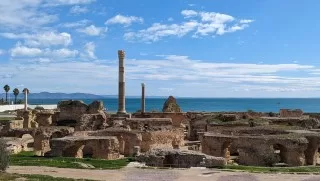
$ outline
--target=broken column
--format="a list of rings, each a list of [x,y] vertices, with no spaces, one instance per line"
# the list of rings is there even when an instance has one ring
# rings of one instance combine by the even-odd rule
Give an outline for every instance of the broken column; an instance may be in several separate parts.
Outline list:
[[[24,98],[24,110],[27,111],[28,104],[27,103],[27,96],[29,92],[29,91],[26,87],[24,90],[23,88]]]
[[[141,113],[145,113],[145,84],[143,83],[141,84],[142,88],[142,92],[141,103]]]
[[[118,50],[119,66],[119,80],[118,97],[118,114],[126,114],[125,105],[125,78],[124,65],[125,51],[121,50]]]

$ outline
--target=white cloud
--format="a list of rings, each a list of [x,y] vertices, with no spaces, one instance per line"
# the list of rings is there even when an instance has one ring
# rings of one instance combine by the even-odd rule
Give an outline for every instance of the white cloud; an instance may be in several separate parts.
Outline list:
[[[94,2],[97,0],[45,0],[45,6],[52,6],[67,5],[72,5],[85,4],[89,4]]]
[[[239,21],[231,15],[224,14],[213,12],[205,12],[203,11],[197,12],[193,10],[184,10],[180,13],[185,17],[183,18],[188,18],[188,21],[183,22],[179,24],[167,24],[155,23],[150,27],[146,29],[140,30],[136,32],[128,32],[124,34],[124,38],[129,41],[134,41],[153,42],[158,41],[163,38],[169,36],[173,36],[182,37],[190,33],[192,33],[191,37],[209,36],[222,35],[226,33],[231,33],[242,30],[249,27],[249,23],[253,22],[253,20],[244,19]]]
[[[280,93],[285,96],[291,92],[297,95],[302,92],[306,95],[313,91],[320,91],[320,76],[304,76],[313,70],[319,69],[311,65],[291,64],[269,64],[237,63],[221,63],[213,61],[193,60],[186,56],[170,55],[163,55],[156,59],[142,59],[138,60],[130,59],[126,59],[126,77],[130,83],[129,96],[133,92],[138,89],[141,82],[147,83],[149,94],[158,95],[170,91],[174,91],[174,95],[199,97],[204,96],[239,96],[253,96],[280,95]],[[23,80],[23,84],[31,88],[35,91],[47,91],[42,87],[46,87],[49,91],[55,87],[61,87],[61,92],[76,91],[81,92],[104,93],[115,93],[117,88],[117,75],[118,67],[117,60],[93,61],[55,61],[60,57],[30,57],[34,64],[21,64],[13,58],[12,62],[18,62],[17,64],[0,66],[0,72],[5,70],[13,75],[12,80],[13,85],[22,84],[19,80]],[[88,59],[91,51],[94,56],[94,43],[87,43],[83,52]],[[92,86],[101,87],[106,87],[106,78],[111,86],[107,90],[96,91],[92,91]],[[72,86],[72,91],[65,88]],[[24,71],[23,75],[18,72]],[[68,80],[63,78],[68,76]],[[213,94],[211,90],[216,90]],[[193,92],[197,92],[196,96]]]
[[[0,50],[0,55],[2,55],[6,53],[6,51],[1,49]]]
[[[205,22],[210,22],[218,24],[223,24],[227,22],[230,22],[235,20],[235,18],[229,15],[225,14],[218,13],[214,12],[200,12],[199,14],[201,18],[202,21]]]
[[[5,0],[1,0],[0,3],[0,10],[1,14],[0,19],[0,26],[3,28],[21,28],[19,27],[35,28],[39,26],[48,24],[54,22],[58,20],[58,16],[55,14],[49,14],[44,11],[40,11],[39,8],[42,2],[41,0],[11,0],[9,1]]]
[[[75,22],[71,22],[65,23],[58,25],[61,27],[70,28],[83,27],[87,25],[90,21],[86,19],[78,21]]]
[[[43,57],[62,58],[71,58],[77,56],[79,52],[76,50],[70,50],[65,48],[52,50],[48,48],[45,49],[35,48],[26,47],[26,46],[19,44],[17,44],[16,47],[12,48],[10,52],[12,57],[20,57],[24,58],[29,57]]]
[[[191,21],[184,23],[180,25],[176,24],[166,25],[158,23],[153,24],[152,26],[147,29],[138,31],[137,33],[131,32],[125,33],[124,38],[129,41],[133,40],[137,40],[147,42],[152,42],[157,41],[164,37],[169,36],[176,36],[181,37],[194,30],[195,30],[198,25],[197,22]]]
[[[126,16],[119,14],[109,19],[104,23],[107,24],[121,24],[126,26],[130,26],[133,23],[143,23],[143,18],[134,16]]]
[[[186,18],[194,17],[198,15],[198,12],[197,12],[193,10],[184,10],[180,13]]]
[[[95,54],[95,44],[93,42],[89,42],[85,44],[84,49],[84,53],[83,53],[80,55],[84,58],[96,59],[97,58]]]
[[[20,56],[34,57],[42,55],[42,53],[43,53],[41,49],[37,48],[31,48],[19,45],[18,44],[15,48],[11,49],[11,56],[15,57]]]
[[[73,6],[70,10],[70,13],[73,14],[81,14],[86,13],[90,10],[88,8],[79,6],[80,5],[75,5],[77,6]]]
[[[170,21],[174,21],[175,20],[171,17],[170,17],[166,20]]]
[[[79,52],[76,50],[71,50],[64,48],[61,49],[53,50],[50,52],[50,51],[45,53],[45,54],[49,54],[47,55],[54,58],[55,57],[67,58],[74,57],[76,57],[77,56]]]
[[[66,46],[70,45],[72,43],[72,39],[70,34],[65,32],[60,33],[54,32],[44,32],[42,33],[32,34],[24,33],[20,34],[10,33],[0,33],[0,36],[10,39],[21,39],[25,41],[23,42],[27,45],[35,47],[40,47],[45,46],[45,47],[61,45]]]
[[[239,23],[244,24],[246,24],[254,22],[254,20],[247,19],[243,19],[239,21]]]
[[[80,29],[76,30],[82,33],[84,33],[90,36],[97,36],[101,35],[104,31],[102,27],[97,27],[94,25],[90,25],[90,26]]]

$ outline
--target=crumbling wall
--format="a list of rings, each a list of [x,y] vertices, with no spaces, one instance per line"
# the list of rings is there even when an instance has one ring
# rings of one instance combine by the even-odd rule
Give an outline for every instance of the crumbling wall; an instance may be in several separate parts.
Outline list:
[[[280,117],[284,118],[301,117],[303,116],[303,111],[300,109],[291,110],[289,109],[280,109]]]
[[[119,146],[120,154],[124,155],[125,156],[132,156],[134,153],[134,147],[136,146],[140,146],[142,141],[142,137],[140,133],[138,132],[131,131],[129,130],[112,128],[108,128],[108,129],[96,131],[78,131],[73,134],[73,136],[116,136],[119,142]]]
[[[308,141],[305,137],[298,136],[294,134],[288,135],[281,135],[259,136],[235,136],[219,134],[207,133],[203,135],[201,144],[203,153],[215,156],[223,156],[228,162],[230,159],[230,146],[236,146],[239,154],[238,160],[240,165],[263,166],[271,166],[277,163],[282,162],[290,166],[301,166],[305,165],[305,150],[307,149]],[[274,152],[278,149],[280,156]]]
[[[51,150],[50,145],[50,140],[53,138],[61,138],[65,136],[69,135],[74,132],[74,128],[70,127],[39,127],[41,128],[37,128],[34,132],[34,150],[36,155],[40,156],[44,156],[45,154]]]
[[[53,121],[52,117],[53,117],[54,113],[55,114],[53,110],[47,110],[43,111],[39,111],[35,112],[36,116],[35,114],[35,120],[38,124],[39,127],[44,127],[51,126]]]
[[[172,96],[169,96],[169,97],[165,102],[163,106],[162,112],[182,112],[181,108],[180,107],[177,103],[176,99]]]
[[[52,110],[28,110],[26,111],[22,110],[18,110],[17,112],[17,116],[18,118],[22,118],[24,120],[23,123],[23,127],[26,128],[31,128],[44,127],[51,126],[53,122],[53,117],[55,114],[56,113]]]
[[[107,116],[103,113],[99,113],[97,114],[84,114],[80,117],[78,122],[76,123],[75,130],[78,131],[86,131],[95,130],[99,130],[107,128],[108,124],[107,123]]]
[[[176,130],[156,131],[151,131],[141,132],[142,138],[141,147],[141,151],[144,152],[148,151],[154,148],[178,148],[183,145],[184,145],[184,134],[182,129],[176,129]]]
[[[77,130],[85,130],[98,129],[102,129],[106,127],[107,117],[106,112],[105,114],[104,109],[103,102],[99,101],[95,101],[88,105],[81,101],[69,100],[67,101],[60,101],[58,104],[58,110],[60,111],[58,115],[58,119],[56,124],[59,126],[67,126],[76,127]]]
[[[305,117],[297,118],[292,117],[280,118],[275,117],[271,118],[266,118],[265,116],[264,119],[267,119],[270,123],[272,125],[278,125],[293,126],[297,126],[310,129],[313,128],[319,128],[320,126],[320,120],[315,118],[303,118]]]
[[[172,126],[178,128],[188,123],[186,115],[186,113],[179,113],[173,112],[175,113],[167,112],[162,112],[164,113],[156,112],[147,112],[143,113],[136,113],[132,115],[132,118],[171,118],[172,122]]]
[[[1,130],[2,132],[7,131],[11,129],[18,129],[23,128],[23,124],[24,120],[22,119],[16,119],[14,120],[6,121],[4,125],[2,130]]]
[[[172,120],[169,118],[126,118],[124,122],[125,127],[126,126],[129,126],[131,130],[141,130],[139,131],[146,130],[169,130],[173,129],[172,126]]]
[[[23,124],[23,128],[36,128],[38,127],[38,123],[35,121],[36,117],[35,111],[30,110],[24,111],[26,110],[17,110],[17,117],[19,117],[23,119],[24,120]]]
[[[90,149],[90,157],[98,159],[105,159],[109,160],[118,159],[120,155],[119,152],[119,143],[116,137],[104,136],[90,136],[88,137],[72,137],[56,138],[51,140],[51,146],[52,150],[50,151],[50,155],[59,157],[64,156],[80,158],[83,158],[85,154],[85,150],[84,150],[86,147]]]
[[[215,157],[199,153],[200,152],[188,151],[184,151],[173,149],[162,149],[156,148],[158,149],[153,149],[144,154],[137,156],[137,161],[146,163],[146,165],[150,166],[161,167],[165,167],[186,168],[203,166],[208,167],[215,167],[219,166],[219,167],[227,165],[223,157]]]

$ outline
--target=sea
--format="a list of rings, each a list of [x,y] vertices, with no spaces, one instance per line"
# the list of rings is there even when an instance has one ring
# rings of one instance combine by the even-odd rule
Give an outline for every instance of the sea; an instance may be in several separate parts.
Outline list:
[[[233,111],[237,112],[246,111],[250,110],[258,112],[278,112],[281,108],[290,109],[301,109],[305,112],[311,113],[320,112],[320,98],[176,98],[179,105],[184,112],[191,111],[208,112]],[[146,111],[161,111],[166,98],[146,98]],[[140,110],[141,104],[140,98],[126,98],[126,111],[130,113],[137,112],[135,111]],[[108,111],[112,112],[116,112],[117,110],[118,101],[117,98],[107,98],[101,100]],[[56,99],[32,99],[28,100],[28,104],[37,105],[56,104],[62,100]],[[83,99],[81,100],[88,104],[95,100],[89,99]]]

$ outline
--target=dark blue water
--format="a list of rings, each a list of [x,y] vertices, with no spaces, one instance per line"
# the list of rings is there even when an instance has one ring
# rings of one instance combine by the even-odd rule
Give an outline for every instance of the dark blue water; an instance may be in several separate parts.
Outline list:
[[[177,101],[183,111],[208,111],[206,112],[215,111],[246,111],[251,110],[259,112],[278,112],[280,108],[297,109],[301,109],[305,112],[320,112],[320,98],[263,98],[265,99],[257,98],[177,98]],[[166,98],[146,98],[146,110],[149,111],[155,110],[156,111],[161,111]],[[126,98],[126,108],[127,112],[134,112],[140,109],[141,102],[139,98]],[[110,111],[117,111],[117,98],[108,98],[102,100],[106,108]],[[50,99],[40,100],[34,99],[27,101],[31,104],[37,105],[42,104],[56,104],[61,100],[54,99]],[[88,104],[94,100],[85,99],[84,102]]]

